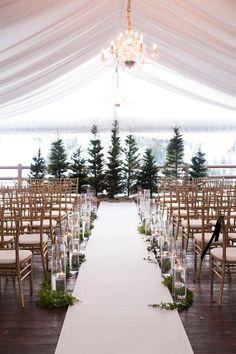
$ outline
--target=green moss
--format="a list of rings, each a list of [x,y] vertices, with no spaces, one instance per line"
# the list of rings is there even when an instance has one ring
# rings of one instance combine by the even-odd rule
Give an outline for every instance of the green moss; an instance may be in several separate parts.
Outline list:
[[[44,281],[38,293],[38,297],[37,304],[42,307],[50,309],[55,308],[66,308],[69,306],[74,304],[79,301],[77,298],[66,292],[64,293],[59,293],[55,291],[52,290],[50,276],[48,276]]]

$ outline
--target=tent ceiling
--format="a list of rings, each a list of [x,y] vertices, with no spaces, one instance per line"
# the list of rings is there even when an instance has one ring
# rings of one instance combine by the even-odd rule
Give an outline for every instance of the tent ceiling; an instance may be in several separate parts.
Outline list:
[[[96,0],[30,0],[23,0],[13,1],[1,0],[0,5],[0,31],[2,40],[0,46],[0,129],[7,128],[7,124],[20,127],[22,122],[21,115],[55,101],[70,94],[74,91],[105,75],[112,68],[104,66],[96,55],[114,39],[126,26],[126,1]],[[160,52],[157,65],[150,70],[150,65],[141,72],[128,73],[139,77],[155,85],[198,100],[226,110],[222,111],[222,121],[226,116],[229,125],[235,124],[232,115],[236,108],[236,2],[232,0],[134,0],[132,4],[134,28],[143,34],[145,42],[150,46],[152,42],[157,42]],[[164,67],[171,73],[178,73],[185,83],[189,80],[196,83],[196,87],[183,86],[179,81],[160,76],[159,64]],[[132,112],[133,119],[129,120],[135,129],[136,120]],[[152,115],[149,126],[155,125],[155,119]],[[181,110],[176,114],[176,119],[181,115]],[[91,104],[92,96],[87,104]],[[34,125],[39,124],[34,120]],[[81,126],[87,123],[81,122]]]

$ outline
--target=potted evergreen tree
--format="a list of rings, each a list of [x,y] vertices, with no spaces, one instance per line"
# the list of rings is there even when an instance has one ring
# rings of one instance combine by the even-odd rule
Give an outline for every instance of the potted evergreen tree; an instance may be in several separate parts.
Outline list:
[[[202,152],[200,148],[199,148],[195,155],[192,157],[191,161],[189,175],[190,173],[191,178],[202,178],[207,176],[208,174],[208,169],[206,166],[207,161],[206,161],[205,157],[205,153]]]
[[[124,151],[125,155],[124,170],[126,174],[125,178],[127,195],[128,195],[129,197],[130,193],[135,193],[137,190],[137,183],[139,171],[139,162],[140,164],[139,158],[138,147],[135,139],[133,135],[127,135],[126,139],[125,140],[125,146]]]
[[[48,172],[50,174],[55,177],[59,178],[64,177],[68,169],[67,155],[65,149],[63,141],[59,138],[58,138],[53,142],[52,142],[49,155]]]
[[[152,153],[152,150],[148,148],[145,151],[143,159],[143,163],[139,176],[138,182],[139,186],[143,188],[144,189],[149,189],[151,198],[153,193],[156,189],[157,185],[158,167],[156,166],[155,159]]]
[[[69,166],[69,170],[72,172],[69,172],[69,177],[74,178],[78,178],[79,182],[78,187],[78,192],[81,193],[81,187],[85,184],[87,184],[88,174],[88,169],[86,165],[86,161],[82,156],[81,148],[79,146],[73,153],[71,157],[71,161],[72,161]]]
[[[104,159],[104,155],[102,151],[103,149],[100,138],[99,137],[98,129],[97,125],[93,125],[91,129],[91,134],[92,132],[93,137],[90,141],[90,144],[88,150],[89,155],[88,164],[89,180],[89,184],[94,188],[96,195],[102,192],[104,188],[104,166],[105,164]]]
[[[44,158],[43,158],[41,154],[41,150],[39,147],[37,156],[35,156],[33,157],[33,161],[30,166],[30,169],[29,178],[34,179],[42,179],[45,177],[47,168],[46,167],[46,162]]]
[[[122,193],[124,189],[123,162],[122,164],[121,155],[122,151],[119,133],[119,125],[117,120],[113,120],[113,126],[111,132],[111,145],[108,152],[108,159],[106,175],[106,180],[108,196],[112,198],[117,194]]]
[[[174,134],[175,135],[171,138],[167,147],[167,153],[166,160],[164,164],[163,174],[166,176],[173,176],[177,178],[181,176],[182,172],[181,164],[182,165],[184,161],[183,159],[184,157],[184,143],[182,135],[180,131],[180,127],[173,127]]]

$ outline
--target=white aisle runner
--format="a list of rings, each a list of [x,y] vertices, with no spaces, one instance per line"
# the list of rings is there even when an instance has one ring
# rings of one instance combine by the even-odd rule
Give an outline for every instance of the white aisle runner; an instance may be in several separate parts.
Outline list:
[[[69,308],[63,326],[55,354],[179,354],[189,354],[193,353],[188,339],[177,311],[169,311],[150,308],[148,304],[171,301],[168,289],[161,284],[162,279],[159,268],[143,259],[148,256],[146,249],[147,245],[137,232],[138,218],[137,211],[134,203],[116,203],[102,202],[91,238],[88,243],[86,251],[86,262],[82,264],[73,294],[79,298],[81,302]]]

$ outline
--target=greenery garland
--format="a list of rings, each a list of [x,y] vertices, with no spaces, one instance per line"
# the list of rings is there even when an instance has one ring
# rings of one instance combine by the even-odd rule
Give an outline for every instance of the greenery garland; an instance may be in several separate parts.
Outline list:
[[[66,308],[71,305],[73,305],[77,302],[80,302],[77,298],[66,292],[64,293],[57,292],[52,290],[51,285],[51,279],[49,275],[43,282],[41,287],[38,293],[38,297],[37,304],[42,307],[50,309],[55,308]]]
[[[147,229],[144,224],[140,224],[142,225],[139,225],[137,229],[140,234],[152,235],[151,234],[151,229],[148,227]]]
[[[162,302],[158,304],[153,304],[147,305],[150,307],[164,309],[169,310],[173,310],[177,309],[178,313],[179,312],[186,310],[192,306],[193,300],[193,292],[187,288],[186,300],[179,302],[168,302],[166,303]],[[168,287],[169,291],[172,292],[173,277],[171,276],[165,277],[162,283],[163,285]]]

